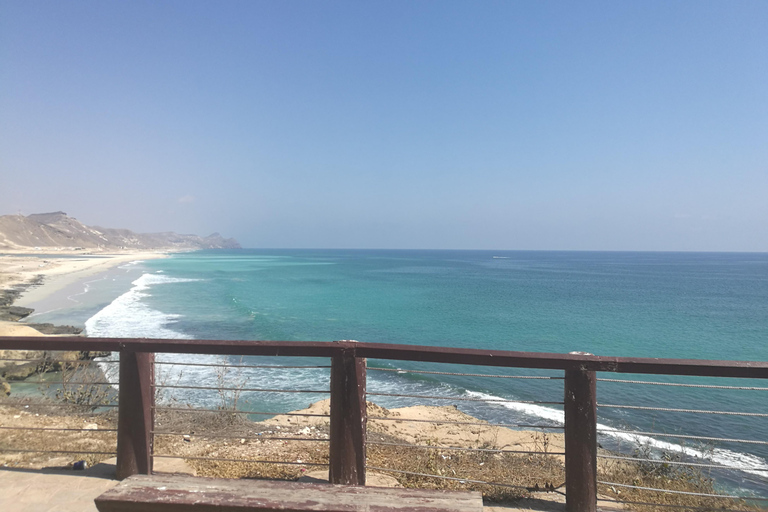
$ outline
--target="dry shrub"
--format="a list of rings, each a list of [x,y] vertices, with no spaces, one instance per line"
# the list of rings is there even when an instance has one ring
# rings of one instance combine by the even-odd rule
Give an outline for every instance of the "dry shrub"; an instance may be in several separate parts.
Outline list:
[[[254,478],[295,480],[315,468],[315,464],[328,464],[327,426],[309,426],[297,425],[289,427],[252,422],[240,414],[233,414],[229,411],[214,411],[199,412],[191,411],[158,411],[157,431],[183,433],[182,435],[155,435],[155,453],[184,458],[196,471],[199,476],[226,478]],[[268,461],[291,462],[296,464],[271,464],[253,461]],[[240,459],[236,460],[201,460],[196,457],[216,459]],[[268,439],[276,437],[289,440]]]
[[[700,468],[674,464],[660,464],[645,462],[614,461],[604,465],[599,479],[632,486],[705,494],[722,494],[715,488],[714,481],[702,472]],[[766,510],[743,500],[667,493],[599,484],[599,492],[621,501],[651,503],[660,505],[630,505],[631,510],[639,512],[667,512],[671,510],[686,510],[668,506],[681,506],[711,510],[765,511]]]
[[[542,492],[549,488],[559,487],[564,481],[564,469],[561,462],[554,457],[542,455],[522,455],[506,453],[459,451],[436,448],[423,448],[396,446],[370,445],[367,450],[369,466],[461,479],[465,481],[392,472],[392,474],[404,487],[438,489],[472,490],[481,492],[486,500],[493,502],[511,501],[528,496],[537,489]],[[474,480],[499,483],[504,485],[520,487],[507,487],[471,482],[465,480]]]

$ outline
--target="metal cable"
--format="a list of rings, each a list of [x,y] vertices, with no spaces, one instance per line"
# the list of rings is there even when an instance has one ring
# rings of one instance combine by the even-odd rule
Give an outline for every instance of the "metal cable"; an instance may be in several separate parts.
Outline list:
[[[277,369],[307,369],[330,368],[330,365],[314,365],[292,366],[268,365],[234,365],[219,363],[197,363],[175,362],[154,361],[156,365],[167,365],[190,366],[217,367],[238,368],[254,368]]]
[[[394,446],[408,448],[460,451],[465,451],[491,453],[505,453],[528,454],[551,455],[565,455],[565,452],[545,452],[537,451],[515,450],[494,449],[474,448],[468,448],[432,445],[422,445],[395,443],[372,441],[368,441],[365,443],[371,445]]]
[[[658,507],[675,508],[682,508],[688,510],[712,511],[723,512],[743,512],[744,509],[735,509],[715,507],[706,507],[686,505],[664,504],[644,502],[617,500],[610,499],[603,500],[611,503],[635,505],[642,505]],[[750,498],[742,498],[747,500]]]
[[[532,404],[563,405],[563,402],[547,401],[526,401],[518,400],[496,399],[470,398],[421,395],[398,394],[386,393],[369,393],[366,395],[375,396],[400,397],[409,398],[437,399],[462,401],[483,402],[513,403]]]
[[[48,359],[38,359],[0,358],[0,361],[12,361],[16,362],[39,363],[54,363],[58,362],[62,363],[79,364],[89,364],[112,363],[119,363],[119,360],[108,360],[104,361],[92,359],[76,360]]]
[[[110,404],[88,405],[69,403],[45,404],[31,404],[15,403],[10,402],[6,403],[1,403],[0,406],[9,406],[26,408],[33,407],[31,408],[46,407],[78,407],[98,409],[103,408],[116,408],[120,406],[117,404]]]
[[[392,369],[368,367],[366,371],[379,371],[401,373],[428,374],[439,375],[465,376],[476,377],[502,378],[513,379],[530,379],[553,380],[564,380],[564,377],[548,376],[515,376],[486,374],[466,373],[448,372],[430,371],[418,370],[408,370]]]
[[[28,380],[24,383],[30,383],[50,385],[56,384],[63,385],[77,386],[80,385],[94,385],[115,386],[119,386],[119,382],[103,382],[69,381],[43,381],[45,380],[29,381]]]
[[[530,487],[491,482],[446,476],[399,470],[378,467],[366,465],[366,469],[412,475],[428,477],[456,481],[463,483],[473,483],[491,485],[501,487],[520,489],[530,490]],[[557,492],[556,490],[551,492]]]
[[[604,430],[598,429],[596,433],[605,433],[609,434],[614,433],[622,433],[634,435],[652,436],[659,437],[670,437],[688,439],[710,441],[732,442],[753,444],[768,445],[768,441],[749,440],[730,438],[725,438],[701,436],[676,434],[672,434],[651,432],[641,432],[622,430]]]
[[[274,392],[297,393],[326,394],[330,394],[330,390],[303,390],[281,389],[268,389],[250,388],[228,387],[217,387],[195,386],[165,385],[156,385],[155,388],[172,389],[186,389],[205,390],[228,391],[257,392]]]
[[[534,425],[522,424],[494,423],[472,422],[449,421],[443,420],[405,419],[407,418],[389,417],[376,417],[368,416],[368,421],[375,420],[410,422],[432,423],[443,424],[464,425],[483,426],[508,427],[531,428],[562,429],[564,429],[564,426]]]
[[[215,461],[232,462],[255,463],[275,464],[309,466],[329,466],[328,463],[295,462],[280,461],[260,460],[244,459],[222,458],[208,457],[190,456],[168,455],[153,455],[154,458],[180,458],[188,460],[202,460]]]
[[[50,453],[73,454],[82,454],[105,455],[116,455],[116,452],[111,452],[89,451],[85,450],[77,451],[51,450],[38,450],[18,449],[0,448],[0,452],[27,453]]]
[[[619,405],[605,404],[597,404],[598,407],[609,408],[614,408],[657,411],[670,412],[696,413],[703,414],[728,415],[739,416],[762,417],[768,417],[768,413],[754,413],[742,412],[720,411],[686,409],[651,407],[641,406]]]
[[[253,436],[232,435],[218,434],[196,434],[156,431],[150,432],[155,435],[166,435],[193,436],[203,438],[220,438],[231,439],[262,440],[285,441],[319,442],[329,442],[329,439],[305,438],[279,437]]]
[[[739,390],[753,390],[768,391],[768,387],[747,387],[733,386],[711,385],[688,384],[680,383],[669,383],[633,380],[607,379],[599,378],[596,381],[607,382],[639,384],[679,387],[702,388],[716,389]]]
[[[610,482],[598,481],[597,483],[606,485],[651,491],[662,492],[672,494],[706,497],[725,499],[734,499],[760,501],[768,501],[768,498],[754,497],[748,497],[733,495],[724,495],[704,493],[699,493],[687,491],[681,491],[638,486]]]
[[[194,408],[159,407],[153,407],[154,410],[159,411],[168,411],[199,412],[231,413],[238,414],[258,415],[281,416],[319,417],[330,418],[330,415],[322,414],[298,413],[268,412],[243,411],[239,410],[206,409]]]
[[[5,430],[18,430],[41,431],[64,431],[87,432],[117,432],[117,429],[88,429],[66,428],[42,427],[18,427],[0,426],[0,429]]]
[[[623,460],[639,463],[644,463],[642,462],[657,464],[681,465],[685,466],[709,468],[718,468],[730,470],[747,471],[745,470],[764,471],[768,471],[768,466],[756,466],[744,469],[736,468],[720,464],[710,464],[690,462],[675,461],[671,461],[656,459],[637,458],[620,456],[602,455],[598,454],[597,457],[606,459]]]

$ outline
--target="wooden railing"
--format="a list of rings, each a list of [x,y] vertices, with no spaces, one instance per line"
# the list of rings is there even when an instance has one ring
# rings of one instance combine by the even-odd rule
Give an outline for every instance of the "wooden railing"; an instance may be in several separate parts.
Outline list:
[[[330,467],[329,478],[332,483],[363,485],[365,481],[366,431],[366,358],[518,368],[554,369],[564,371],[566,511],[595,511],[597,498],[597,472],[596,371],[605,372],[768,379],[768,362],[687,360],[672,359],[605,357],[582,353],[556,354],[356,342],[352,341],[320,342],[124,339],[65,337],[0,337],[0,349],[64,351],[107,351],[120,353],[118,434],[117,449],[117,477],[124,478],[133,474],[150,474],[152,470],[152,445],[155,353],[177,353],[251,356],[326,357],[331,359]]]

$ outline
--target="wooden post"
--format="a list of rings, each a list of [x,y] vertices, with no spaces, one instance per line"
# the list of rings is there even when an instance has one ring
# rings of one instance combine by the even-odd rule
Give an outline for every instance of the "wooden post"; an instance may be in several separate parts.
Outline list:
[[[333,484],[356,485],[365,485],[366,443],[367,410],[365,398],[366,388],[366,361],[362,358],[356,358],[351,350],[342,350],[340,355],[332,357],[330,385],[331,398],[330,407],[330,452],[329,481]]]
[[[135,474],[152,474],[152,433],[154,421],[154,353],[124,351],[120,351],[119,396],[117,447],[117,460],[116,477],[121,480]]]
[[[597,445],[596,422],[596,376],[594,371],[578,370],[565,370],[565,397],[564,401],[565,423],[565,461],[566,483],[566,512],[597,512]]]

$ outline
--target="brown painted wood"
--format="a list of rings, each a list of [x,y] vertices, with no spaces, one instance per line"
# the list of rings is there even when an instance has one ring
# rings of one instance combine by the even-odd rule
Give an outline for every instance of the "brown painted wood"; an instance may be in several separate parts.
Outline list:
[[[329,464],[329,481],[334,484],[357,485],[365,485],[367,410],[365,399],[366,387],[366,363],[364,359],[354,357],[351,350],[344,350],[340,355],[332,358],[330,383],[331,401],[330,407]]]
[[[116,475],[119,480],[135,474],[152,474],[152,434],[154,419],[154,353],[123,351],[120,355],[119,395]]]
[[[594,371],[570,370],[565,372],[564,398],[565,428],[566,512],[595,512],[597,508],[597,478],[596,385],[596,376]]]
[[[768,379],[768,361],[725,361],[613,357],[576,354],[560,354],[453,348],[436,346],[399,345],[376,343],[357,343],[353,346],[347,342],[337,343],[327,342],[200,340],[170,340],[68,337],[0,337],[0,349],[120,351],[217,354],[222,355],[249,355],[327,357],[338,355],[341,350],[352,350],[355,357],[506,367],[534,368],[567,370],[572,369],[626,373],[727,377]]]
[[[99,512],[177,512],[191,510],[198,512],[267,512],[271,511],[292,512],[324,511],[333,512],[482,512],[482,496],[477,492],[368,487],[261,480],[229,480],[183,476],[157,475],[152,476],[136,475],[125,480],[94,500]]]

